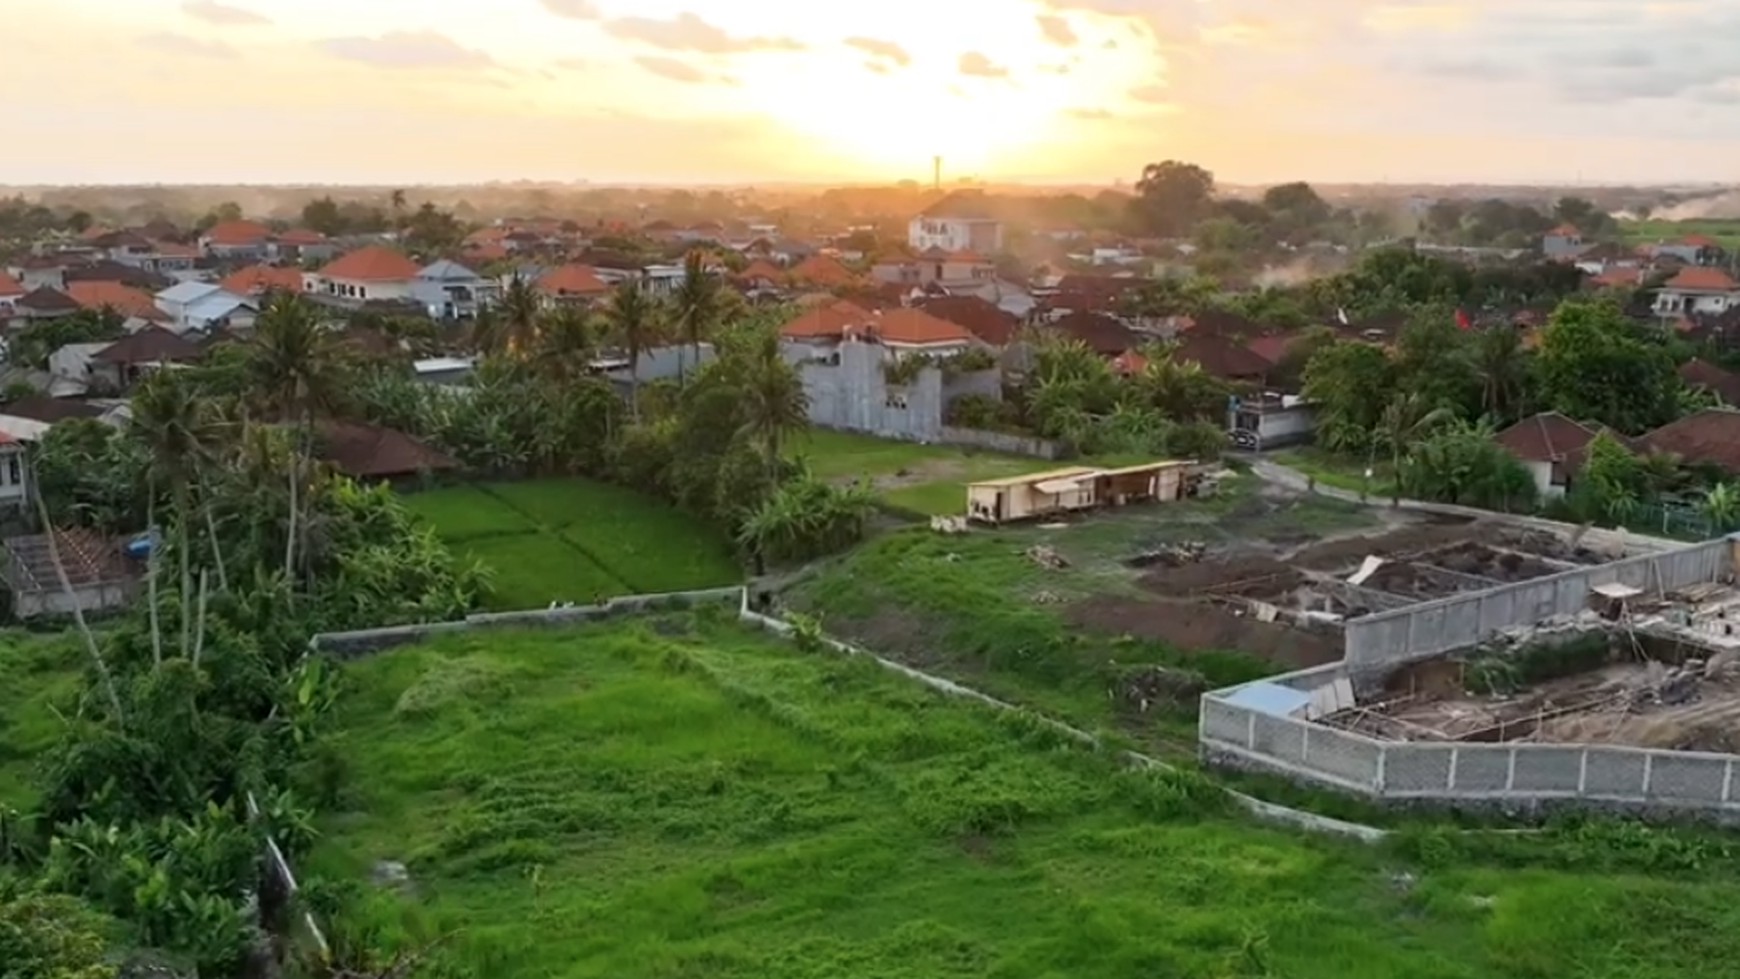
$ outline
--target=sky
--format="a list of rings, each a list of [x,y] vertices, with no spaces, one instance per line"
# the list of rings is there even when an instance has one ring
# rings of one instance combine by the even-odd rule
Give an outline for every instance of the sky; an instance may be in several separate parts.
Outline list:
[[[1178,158],[1203,165],[1224,181],[1552,182],[1556,183],[1740,181],[1740,0],[877,0],[861,4],[787,0],[0,0],[8,35],[0,62],[0,183],[217,182],[433,183],[523,179],[666,183],[929,180],[933,155],[943,156],[945,176],[1044,183],[1134,181],[1145,163]]]

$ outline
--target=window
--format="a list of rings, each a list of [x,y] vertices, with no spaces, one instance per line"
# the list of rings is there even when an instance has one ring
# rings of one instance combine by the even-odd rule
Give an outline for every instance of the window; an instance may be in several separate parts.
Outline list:
[[[22,485],[23,481],[19,456],[15,452],[7,458],[6,476],[8,485]]]

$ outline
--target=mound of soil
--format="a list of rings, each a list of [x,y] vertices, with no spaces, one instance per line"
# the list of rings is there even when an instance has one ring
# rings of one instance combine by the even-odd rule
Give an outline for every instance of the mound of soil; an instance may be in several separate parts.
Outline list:
[[[1338,637],[1317,634],[1279,624],[1261,622],[1250,616],[1237,616],[1227,609],[1205,603],[1161,599],[1133,600],[1103,596],[1072,605],[1067,615],[1072,624],[1095,631],[1162,641],[1183,651],[1225,650],[1248,653],[1286,667],[1301,668],[1335,662],[1342,657],[1342,643]]]
[[[1223,560],[1210,558],[1197,563],[1157,569],[1142,577],[1141,582],[1143,586],[1162,595],[1183,596],[1230,583],[1268,577],[1294,575],[1293,571],[1288,565],[1269,557],[1250,556]]]

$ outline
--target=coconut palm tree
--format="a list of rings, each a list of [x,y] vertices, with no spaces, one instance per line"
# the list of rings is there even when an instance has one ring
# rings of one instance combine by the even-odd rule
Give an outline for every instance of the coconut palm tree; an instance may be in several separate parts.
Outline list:
[[[1496,328],[1482,331],[1477,338],[1474,347],[1474,364],[1482,383],[1482,409],[1487,414],[1504,421],[1510,420],[1516,412],[1524,385],[1525,363],[1520,337],[1516,329]]]
[[[1380,421],[1379,440],[1390,449],[1392,460],[1392,505],[1399,506],[1401,491],[1401,461],[1409,446],[1430,434],[1432,430],[1454,418],[1454,412],[1442,406],[1433,407],[1418,391],[1398,394],[1385,409]]]
[[[567,381],[577,380],[586,374],[594,357],[597,330],[583,311],[567,308],[550,313],[545,317],[535,352],[538,370],[546,376]]]
[[[518,354],[532,349],[537,343],[542,321],[541,308],[542,300],[534,286],[528,280],[515,275],[504,291],[494,323],[494,328],[485,339],[484,352],[494,354]]]
[[[298,427],[297,448],[289,474],[291,494],[290,527],[285,548],[285,574],[293,573],[299,516],[297,490],[311,450],[313,419],[317,411],[330,412],[346,401],[347,374],[336,335],[320,323],[312,307],[288,295],[275,300],[260,314],[248,353],[248,373],[261,406],[281,423]]]
[[[191,492],[212,460],[221,432],[216,414],[180,371],[164,370],[152,374],[137,389],[132,400],[131,432],[147,447],[151,457],[151,485],[167,485],[174,505],[180,578],[181,628],[181,655],[190,656],[190,639],[193,620],[193,584],[191,564],[193,512]],[[161,661],[161,642],[155,626],[157,614],[155,599],[157,544],[154,539],[150,570],[154,652]]]
[[[701,251],[693,250],[685,256],[683,280],[672,298],[673,320],[679,343],[693,349],[697,366],[700,359],[700,344],[710,336],[719,323],[723,310],[720,280],[707,271]],[[685,377],[682,359],[682,348],[679,347],[679,381]]]
[[[616,342],[622,345],[630,363],[630,407],[633,418],[639,421],[639,377],[641,353],[656,340],[659,327],[659,309],[634,280],[626,280],[616,287],[607,306],[606,315]]]
[[[766,331],[746,341],[738,354],[742,359],[736,367],[741,388],[744,433],[760,445],[770,478],[777,482],[783,457],[782,452],[787,436],[804,430],[808,423],[808,399],[800,375],[781,355],[777,333]]]

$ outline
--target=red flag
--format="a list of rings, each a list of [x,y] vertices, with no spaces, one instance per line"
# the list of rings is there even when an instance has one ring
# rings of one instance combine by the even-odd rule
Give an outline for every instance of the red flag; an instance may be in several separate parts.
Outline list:
[[[1465,331],[1472,329],[1472,322],[1465,310],[1458,308],[1455,313],[1456,321],[1458,328]]]

